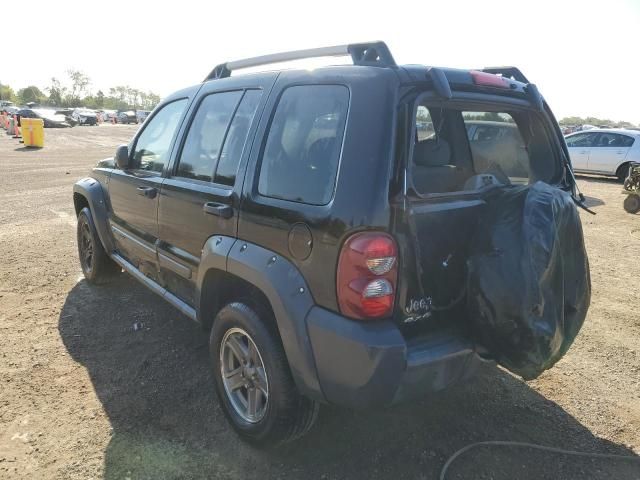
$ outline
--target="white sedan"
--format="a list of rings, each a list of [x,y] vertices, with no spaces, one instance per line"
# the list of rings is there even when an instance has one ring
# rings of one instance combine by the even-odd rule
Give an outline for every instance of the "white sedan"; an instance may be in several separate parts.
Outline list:
[[[622,181],[627,177],[630,162],[640,162],[640,131],[619,129],[592,129],[587,131],[576,132],[565,137],[571,160],[574,170],[578,173],[590,173],[615,176]]]

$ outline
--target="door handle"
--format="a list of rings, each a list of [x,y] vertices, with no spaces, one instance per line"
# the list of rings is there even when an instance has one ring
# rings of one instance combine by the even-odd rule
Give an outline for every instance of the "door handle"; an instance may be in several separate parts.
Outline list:
[[[233,208],[229,205],[221,203],[213,202],[208,202],[203,205],[203,209],[205,213],[221,217],[227,219],[233,217]]]
[[[589,152],[585,150],[584,151],[580,151],[579,154],[588,154]]]
[[[623,151],[617,151],[616,154],[620,155],[626,153]]]
[[[151,199],[155,198],[157,193],[157,189],[153,187],[151,187],[139,186],[138,188],[137,186],[137,191],[138,195],[144,196]]]

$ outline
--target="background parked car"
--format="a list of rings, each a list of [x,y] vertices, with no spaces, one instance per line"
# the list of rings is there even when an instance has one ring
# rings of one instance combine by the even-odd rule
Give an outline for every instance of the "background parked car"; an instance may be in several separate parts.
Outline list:
[[[622,182],[627,177],[630,162],[640,162],[640,132],[632,130],[616,129],[592,129],[587,131],[578,132],[567,136],[566,141],[574,170],[580,173],[591,173],[615,176]]]
[[[133,111],[121,111],[117,113],[117,123],[128,124],[133,123],[137,123],[136,113]]]
[[[93,126],[97,125],[97,116],[95,112],[91,110],[83,108],[77,108],[72,111],[71,117],[80,125],[93,125]]]
[[[14,115],[18,113],[22,108],[21,107],[13,106],[7,106],[3,107],[4,112],[5,111],[10,115]]]
[[[512,182],[517,179],[523,183],[527,183],[529,174],[529,158],[524,141],[515,123],[495,121],[471,120],[466,120],[465,123],[472,153],[477,166],[481,171],[490,171],[498,175],[502,174],[510,178]],[[499,165],[494,159],[503,158]]]
[[[150,111],[138,110],[136,112],[137,123],[143,123],[151,112]]]
[[[69,127],[71,126],[64,115],[58,113],[54,110],[44,109],[22,109],[17,112],[18,118],[39,118],[43,120],[45,128],[58,128]]]
[[[118,113],[114,110],[98,110],[96,113],[101,116],[102,120],[102,122],[112,122],[113,118],[116,117],[116,113]]]
[[[76,126],[78,122],[72,117],[72,115],[74,111],[74,109],[70,108],[63,108],[55,110],[55,114],[62,115],[64,116],[66,121],[69,125],[71,127]]]

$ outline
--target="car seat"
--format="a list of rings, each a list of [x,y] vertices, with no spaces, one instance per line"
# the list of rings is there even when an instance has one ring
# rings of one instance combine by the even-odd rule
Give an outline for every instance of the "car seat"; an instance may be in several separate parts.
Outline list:
[[[463,173],[461,169],[451,163],[451,150],[448,142],[441,138],[430,138],[416,143],[414,147],[413,158],[413,173],[412,178],[415,189],[420,193],[440,193],[454,191],[461,185]]]
[[[337,172],[337,166],[338,156],[335,151],[337,143],[336,137],[327,137],[316,140],[312,143],[308,149],[304,166],[306,171],[314,180],[310,182],[306,185],[311,191],[309,194],[309,198],[324,202],[329,200],[334,186],[334,181],[326,181],[335,178],[335,172]]]

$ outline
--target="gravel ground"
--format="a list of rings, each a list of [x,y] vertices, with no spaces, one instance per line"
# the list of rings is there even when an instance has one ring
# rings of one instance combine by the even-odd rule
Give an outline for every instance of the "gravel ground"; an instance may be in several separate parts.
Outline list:
[[[640,318],[637,289],[640,216],[623,212],[620,183],[602,178],[581,178],[579,182],[597,216],[581,212],[592,270],[593,302],[585,326],[565,358],[535,381],[526,383],[499,369],[487,367],[474,381],[412,404],[381,410],[355,412],[325,406],[314,431],[295,443],[274,451],[260,451],[241,443],[227,425],[216,400],[208,364],[206,335],[194,324],[124,274],[117,284],[96,288],[83,281],[76,256],[75,223],[71,191],[72,183],[134,134],[136,126],[106,125],[46,131],[45,149],[26,150],[15,140],[0,132],[0,420],[0,478],[85,479],[148,479],[219,478],[244,479],[434,479],[449,456],[468,443],[486,440],[525,441],[571,449],[637,456],[640,452]],[[454,463],[448,479],[554,479],[573,478],[640,479],[640,465],[632,462],[576,458],[521,449],[495,447],[473,450]],[[133,322],[144,322],[143,330],[133,331]]]

